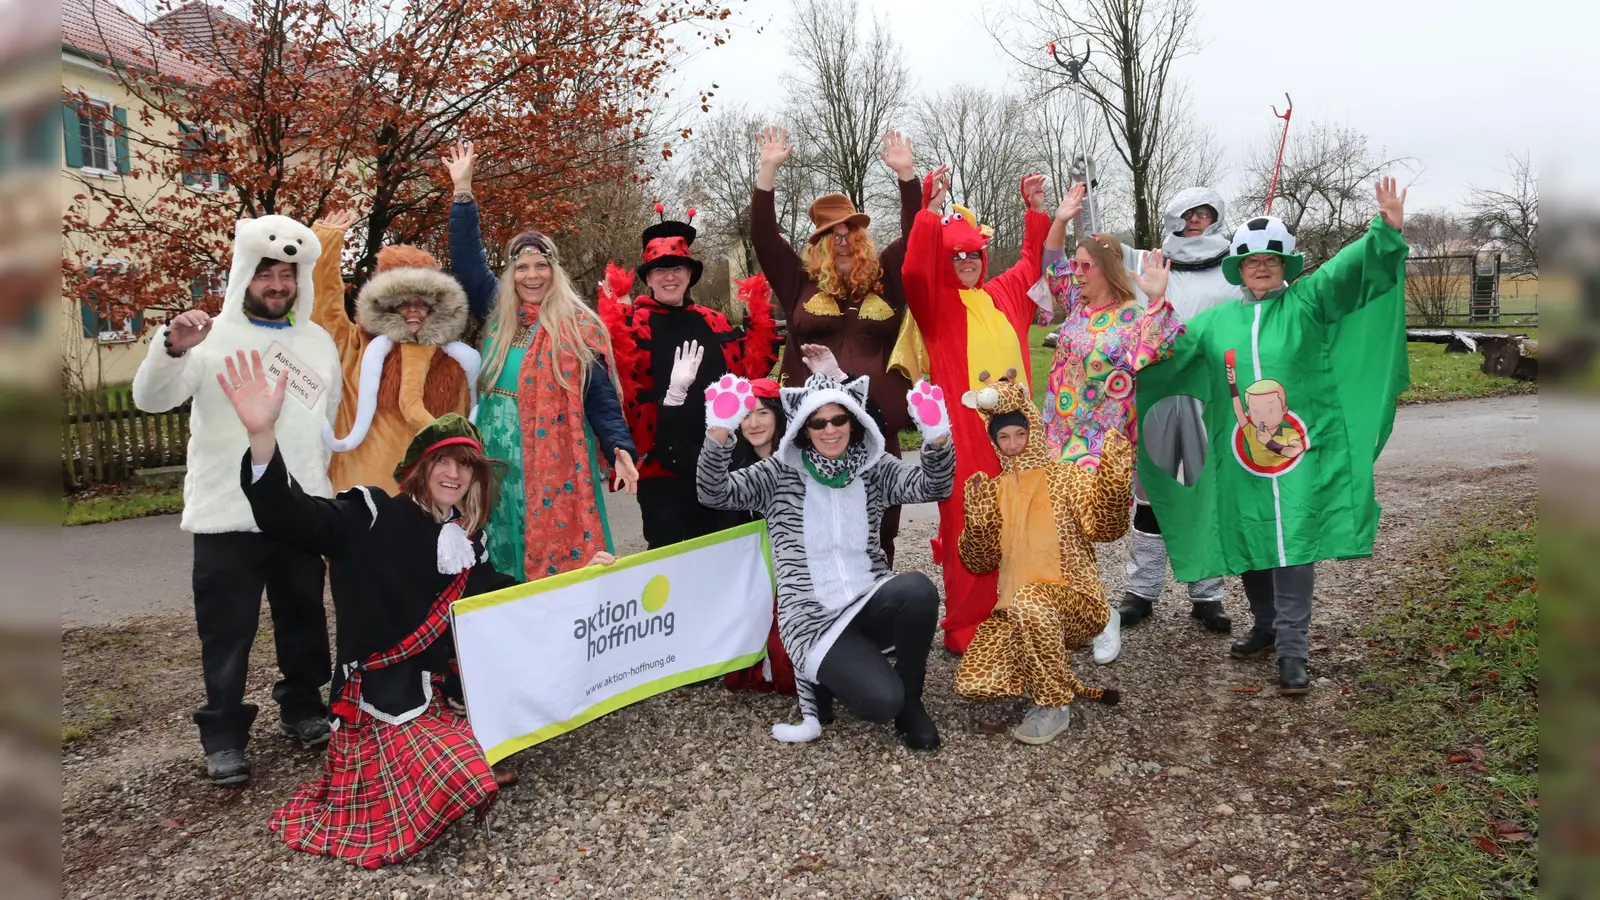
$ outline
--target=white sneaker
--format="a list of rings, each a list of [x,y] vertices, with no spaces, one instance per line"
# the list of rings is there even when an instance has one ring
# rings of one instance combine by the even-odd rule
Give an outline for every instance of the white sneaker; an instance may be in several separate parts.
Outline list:
[[[1049,743],[1069,727],[1071,716],[1071,706],[1053,707],[1035,706],[1025,717],[1022,723],[1011,732],[1014,739],[1020,742],[1033,745],[1041,745]]]
[[[1120,616],[1114,608],[1108,619],[1108,623],[1103,631],[1092,640],[1093,659],[1096,663],[1103,665],[1108,664],[1116,660],[1120,654],[1121,640],[1120,633],[1121,629]]]

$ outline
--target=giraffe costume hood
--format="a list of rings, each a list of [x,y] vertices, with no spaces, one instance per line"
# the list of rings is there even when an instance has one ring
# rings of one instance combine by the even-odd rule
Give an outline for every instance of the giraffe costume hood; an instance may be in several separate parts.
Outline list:
[[[1119,539],[1128,529],[1133,447],[1118,433],[1108,438],[1098,473],[1052,458],[1043,433],[1043,420],[1014,370],[994,382],[986,371],[978,375],[982,386],[963,395],[963,405],[977,412],[987,426],[998,419],[1022,417],[1029,431],[1023,452],[1009,457],[1000,454],[998,477],[975,473],[966,486],[963,528],[957,545],[962,564],[976,575],[998,570],[999,593],[994,612],[979,627],[955,674],[958,694],[979,699],[998,699],[1030,693],[1038,706],[1063,707],[1079,696],[1115,704],[1119,693],[1083,685],[1071,670],[1069,652],[1102,631],[1111,615],[1098,574],[1093,544]]]

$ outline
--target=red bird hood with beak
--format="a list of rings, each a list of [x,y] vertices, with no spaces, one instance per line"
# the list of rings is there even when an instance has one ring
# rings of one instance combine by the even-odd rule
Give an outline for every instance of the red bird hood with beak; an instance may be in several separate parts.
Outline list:
[[[941,217],[942,230],[941,235],[946,258],[953,262],[956,252],[981,253],[982,265],[978,286],[987,280],[987,245],[994,232],[990,227],[979,225],[974,214],[962,205],[952,205],[952,212]],[[932,181],[925,179],[923,192],[925,209],[931,199]]]

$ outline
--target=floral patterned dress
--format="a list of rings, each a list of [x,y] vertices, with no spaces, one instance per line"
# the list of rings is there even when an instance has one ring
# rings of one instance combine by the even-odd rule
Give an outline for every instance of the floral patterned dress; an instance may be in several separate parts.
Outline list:
[[[1048,379],[1043,409],[1048,447],[1062,460],[1076,463],[1091,471],[1097,471],[1105,433],[1118,429],[1131,441],[1137,441],[1134,400],[1135,374],[1144,367],[1171,356],[1173,342],[1185,329],[1164,297],[1151,304],[1139,298],[1120,305],[1091,309],[1082,302],[1080,287],[1070,275],[1065,259],[1048,268],[1045,276],[1054,302],[1064,310],[1066,318],[1058,330],[1055,356]],[[1049,324],[1049,318],[1041,311],[1039,324]]]

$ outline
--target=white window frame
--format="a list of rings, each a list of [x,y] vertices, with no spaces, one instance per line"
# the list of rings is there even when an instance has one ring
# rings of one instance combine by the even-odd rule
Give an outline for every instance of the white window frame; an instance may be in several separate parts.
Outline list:
[[[188,181],[188,173],[184,174],[182,183],[184,187],[199,193],[212,194],[222,193],[223,189],[221,182],[223,173],[213,171],[204,173],[205,182],[192,183]],[[211,140],[221,141],[221,135],[203,128],[200,132],[202,143],[209,136]]]
[[[114,112],[116,105],[112,99],[101,95],[85,94],[89,106],[98,109],[92,110],[79,108],[78,112],[79,120],[79,139],[81,144],[83,123],[88,122],[93,126],[100,128],[100,132],[104,139],[107,167],[93,166],[90,161],[90,146],[81,145],[84,158],[84,163],[80,171],[101,178],[118,178],[116,139],[111,129],[105,127],[106,122],[114,126]],[[98,113],[102,108],[105,114],[102,118]]]
[[[113,345],[135,343],[138,339],[138,335],[133,332],[132,325],[133,316],[129,316],[122,329],[114,330],[100,330],[96,339],[100,345]],[[117,258],[100,258],[91,261],[90,268],[97,273],[103,270],[116,268],[126,271],[127,261]]]

